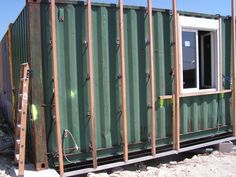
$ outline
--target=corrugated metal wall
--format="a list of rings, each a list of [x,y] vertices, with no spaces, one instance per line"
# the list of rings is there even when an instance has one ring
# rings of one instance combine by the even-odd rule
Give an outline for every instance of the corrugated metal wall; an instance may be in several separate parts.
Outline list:
[[[29,32],[28,11],[28,6],[25,6],[21,13],[19,15],[15,22],[13,24],[11,28],[12,51],[12,73],[14,96],[15,107],[14,107],[16,112],[18,111],[17,106],[18,108],[18,100],[20,76],[20,65],[23,63],[28,62],[30,61],[29,54]],[[26,138],[27,147],[26,145],[27,151],[27,158],[31,158],[31,160],[35,159],[34,155],[33,158],[31,156],[34,151],[34,145],[32,139],[34,135],[31,129],[31,122],[32,124],[29,114],[28,114],[27,119],[27,140]],[[28,109],[28,113],[30,113],[31,113],[30,106],[31,106],[29,103]],[[30,100],[31,92],[28,99]]]
[[[27,6],[26,6],[18,17],[14,23],[12,27],[12,65],[13,79],[14,89],[15,99],[15,103],[17,103],[18,99],[19,79],[20,75],[19,76],[20,70],[20,64],[23,63],[28,62],[29,60],[29,39],[28,34],[29,36],[28,19],[28,10]]]
[[[3,72],[2,57],[2,45],[0,41],[0,118],[3,118],[2,112],[3,108],[2,102],[3,90]]]
[[[81,158],[88,158],[90,150],[91,138],[89,112],[89,83],[87,55],[87,51],[86,6],[77,4],[61,4],[57,6],[57,33],[59,88],[61,123],[61,130],[67,129],[71,131],[80,149],[80,153],[85,153]],[[122,148],[121,105],[121,91],[119,49],[119,29],[118,10],[116,6],[110,5],[94,5],[92,11],[93,45],[93,53],[95,88],[95,109],[96,131],[96,142],[99,156],[103,154],[107,155],[112,152],[119,152]],[[126,7],[124,11],[125,47],[126,68],[127,76],[127,100],[128,138],[130,152],[138,148],[145,148],[149,147],[150,141],[150,110],[148,107],[150,100],[149,85],[150,87],[149,74],[148,49],[148,18],[145,8],[130,8]],[[159,95],[172,95],[172,21],[172,17],[168,11],[160,11],[154,10],[153,15],[155,75],[156,105],[156,129],[157,145],[159,146],[172,143],[172,100],[158,100]],[[225,131],[224,126],[231,125],[230,104],[230,94],[220,94],[222,95],[203,96],[191,98],[181,98],[181,140],[184,141],[217,133],[229,131],[229,126]],[[53,104],[53,88],[50,36],[49,6],[44,4],[42,7],[42,15],[43,57],[43,65],[45,69],[44,78],[44,86],[45,100],[46,104]],[[223,50],[223,75],[230,75],[230,52],[228,48],[230,36],[230,19],[223,21],[223,37],[224,41]],[[46,108],[46,120],[47,132],[49,139],[49,151],[56,151],[55,126],[54,113],[52,108]],[[66,139],[64,145],[66,148],[73,147],[73,142]],[[225,83],[225,88],[230,88],[229,84]],[[103,151],[101,151],[107,148],[107,153]],[[108,151],[111,147],[114,151]]]
[[[68,129],[73,135],[79,147],[76,160],[83,160],[91,157],[91,143],[89,89],[89,83],[87,55],[87,23],[86,6],[82,3],[66,3],[57,5],[57,31],[59,90],[61,122],[61,131]],[[94,69],[95,101],[96,141],[99,157],[122,152],[121,99],[121,92],[119,24],[118,9],[115,5],[95,4],[92,9],[93,57]],[[48,151],[53,152],[57,151],[54,110],[52,59],[50,7],[47,3],[40,4],[41,21],[33,23],[39,16],[30,16],[33,25],[37,26],[41,25],[41,29],[34,30],[29,23],[29,6],[26,6],[12,26],[12,56],[13,80],[16,108],[19,83],[19,64],[30,61],[33,63],[33,82],[37,87],[43,80],[43,91],[38,87],[29,93],[35,96],[31,106],[35,104],[38,112],[34,121],[36,127],[41,123],[44,117],[42,112],[44,108],[46,122]],[[145,8],[133,7],[124,7],[125,52],[127,89],[127,112],[129,152],[141,149],[146,149],[150,147],[150,125],[151,111],[149,107],[150,97],[148,28],[148,17]],[[171,145],[172,141],[172,100],[160,100],[158,96],[167,95],[172,95],[172,43],[172,17],[169,11],[153,9],[153,16],[154,50],[156,105],[156,128],[157,146]],[[180,99],[181,107],[181,142],[231,131],[231,93],[185,98]],[[223,88],[230,89],[230,79],[225,81],[224,77],[231,78],[231,44],[231,19],[223,19],[222,24],[222,56]],[[6,48],[3,38],[1,43],[0,54],[0,61],[9,68],[9,63],[5,62],[5,56],[1,49]],[[42,148],[37,151],[38,163],[46,156]],[[63,138],[65,148],[74,147],[73,142],[67,138]],[[35,136],[41,138],[37,143],[42,143],[43,125]],[[4,76],[0,70],[0,86],[3,85]],[[31,4],[31,14],[34,9],[40,10],[36,4]],[[39,54],[35,59],[34,54],[41,53],[42,49],[42,66]],[[28,146],[37,145],[35,141]],[[44,95],[41,99],[39,95]]]
[[[10,70],[9,55],[9,48],[8,33],[6,33],[1,42],[2,56],[3,81],[3,93],[1,97],[2,101],[3,110],[5,118],[7,118],[11,123],[13,122],[12,105],[12,90],[10,74]]]

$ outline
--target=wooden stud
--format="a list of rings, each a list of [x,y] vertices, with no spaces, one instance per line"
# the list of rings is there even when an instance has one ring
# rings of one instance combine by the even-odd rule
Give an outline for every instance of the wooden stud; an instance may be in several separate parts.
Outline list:
[[[151,147],[152,155],[154,156],[156,153],[156,130],[155,132],[156,127],[156,123],[155,106],[155,91],[154,74],[154,65],[153,48],[153,38],[152,21],[152,0],[148,0],[148,18],[149,36],[149,54],[150,72],[150,85],[151,109]]]
[[[93,166],[95,168],[97,168],[97,160],[96,143],[95,124],[94,107],[95,103],[94,102],[94,72],[93,64],[92,47],[92,25],[91,20],[92,22],[91,15],[91,0],[87,0],[87,17],[88,43],[88,57],[89,67],[90,85],[90,119],[91,123],[92,139],[92,148]]]
[[[221,92],[223,88],[222,79],[222,19],[223,18],[219,17],[219,36],[218,34],[219,38],[219,77],[220,75],[219,80],[219,89]]]
[[[159,99],[162,100],[172,99],[174,97],[171,95],[162,95],[164,96],[159,96]]]
[[[236,63],[235,48],[236,50],[235,45],[235,38],[236,40],[235,35],[235,0],[232,0],[231,9],[232,7],[232,54],[233,70],[233,105],[232,103],[233,109],[232,107],[233,113],[233,133],[235,137],[236,135]]]
[[[180,90],[179,85],[180,87],[179,78],[179,49],[178,30],[178,17],[176,4],[176,0],[172,0],[173,10],[173,28],[174,46],[173,51],[174,55],[175,71],[175,80],[174,78],[175,84],[175,97],[174,101],[175,103],[173,107],[175,109],[173,112],[173,147],[175,150],[179,150],[180,148],[180,99],[179,101]]]
[[[63,154],[62,151],[61,127],[60,118],[59,103],[58,78],[58,72],[57,65],[58,67],[57,60],[57,45],[56,40],[57,42],[56,35],[56,27],[55,8],[55,0],[51,0],[51,20],[52,26],[51,24],[52,30],[52,49],[53,67],[54,85],[55,104],[56,119],[56,123],[57,141],[58,150],[59,160],[59,166],[60,176],[63,176],[64,174]]]
[[[120,39],[120,58],[121,66],[122,80],[121,78],[122,86],[122,118],[123,136],[123,145],[124,161],[127,162],[128,160],[128,148],[127,131],[127,122],[126,99],[126,79],[125,64],[124,47],[124,32],[123,15],[123,0],[119,0],[119,9],[120,7],[119,14],[119,21]]]
[[[12,88],[10,95],[11,93],[12,108],[11,107],[12,111],[12,117],[14,128],[15,128],[16,121],[15,110],[14,95],[13,88],[14,86],[13,81],[13,77],[12,62],[12,41],[11,43],[12,39],[12,24],[10,24],[8,28],[7,36],[8,38],[8,53],[9,57],[8,57],[10,68],[10,78],[11,90]]]

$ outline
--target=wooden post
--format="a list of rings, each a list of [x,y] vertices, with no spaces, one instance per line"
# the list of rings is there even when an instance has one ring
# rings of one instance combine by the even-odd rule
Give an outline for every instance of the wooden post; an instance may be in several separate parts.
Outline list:
[[[16,122],[15,109],[15,104],[14,99],[15,101],[15,96],[13,90],[14,85],[13,82],[13,75],[12,60],[12,24],[10,24],[8,28],[7,36],[8,38],[8,53],[9,57],[8,57],[10,69],[10,73],[11,89],[11,93],[12,109],[11,107],[12,111],[12,118],[14,129],[15,129]]]
[[[153,52],[153,39],[152,22],[152,0],[148,0],[148,16],[149,38],[149,54],[150,72],[150,85],[151,109],[151,143],[152,155],[154,156],[156,153],[156,130],[155,132],[156,127],[156,123],[155,106],[155,90],[154,73],[154,69]]]
[[[223,18],[219,17],[219,77],[220,75],[219,80],[219,89],[221,92],[223,88],[222,81],[222,26],[221,28],[222,24],[222,19]]]
[[[124,32],[123,15],[123,0],[119,0],[119,8],[120,6],[119,15],[119,20],[120,38],[120,60],[121,64],[122,84],[122,118],[123,136],[123,143],[124,161],[127,162],[128,160],[128,148],[127,131],[127,122],[126,99],[126,79],[125,64],[124,47]]]
[[[91,0],[87,0],[87,21],[88,39],[88,59],[89,67],[90,85],[90,118],[91,124],[92,138],[92,148],[93,166],[95,168],[97,168],[97,159],[96,146],[96,142],[95,125],[94,108],[94,72],[93,64],[92,47],[92,31],[91,14]]]
[[[55,8],[55,0],[51,0],[51,20],[52,26],[51,24],[52,32],[52,48],[53,66],[54,84],[55,105],[56,115],[56,123],[57,141],[58,150],[59,160],[59,166],[60,176],[63,176],[64,172],[63,156],[62,151],[61,127],[60,120],[59,103],[58,84],[58,73],[57,66],[58,68],[57,59],[57,52],[56,33],[56,27]]]
[[[178,17],[176,4],[176,0],[172,0],[173,8],[173,32],[174,44],[173,49],[175,61],[174,59],[175,68],[174,69],[175,77],[174,82],[175,80],[175,93],[174,97],[175,97],[173,108],[174,108],[173,115],[173,147],[175,150],[179,150],[180,148],[180,102],[179,98],[180,93],[179,80],[179,49],[178,30]]]
[[[236,50],[235,45],[235,0],[232,0],[231,9],[232,7],[232,54],[233,70],[233,108],[232,106],[233,114],[233,133],[235,137],[236,135],[236,63],[235,48]]]

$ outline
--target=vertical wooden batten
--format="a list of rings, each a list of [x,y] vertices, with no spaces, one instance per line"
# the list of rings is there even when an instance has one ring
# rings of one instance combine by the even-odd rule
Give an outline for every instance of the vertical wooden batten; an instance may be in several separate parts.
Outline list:
[[[36,170],[40,170],[48,168],[47,149],[46,135],[45,118],[45,111],[42,106],[44,103],[43,80],[42,57],[43,59],[42,52],[42,44],[41,19],[41,0],[27,0],[27,4],[28,12],[24,15],[24,20],[22,19],[19,31],[24,30],[25,27],[29,28],[28,34],[27,34],[29,39],[28,44],[29,49],[28,58],[22,59],[29,62],[30,68],[33,72],[31,79],[30,78],[29,104],[31,107],[30,112],[32,116],[31,123],[32,123],[31,132],[32,139],[34,142],[34,149],[30,152],[34,151],[33,158],[34,156]],[[21,47],[23,47],[23,42],[20,40],[25,40],[23,36],[19,36],[18,35]],[[21,57],[16,59],[18,59],[22,61]],[[15,60],[14,55],[12,60]],[[25,49],[24,47],[20,50]],[[26,24],[27,18],[28,22]],[[17,66],[13,66],[13,68]]]
[[[14,104],[15,106],[14,97],[14,91],[13,86],[14,88],[13,80],[13,76],[12,61],[12,24],[10,24],[8,28],[7,36],[8,40],[8,52],[9,58],[8,56],[9,61],[10,71],[10,81],[11,87],[12,91],[11,89],[11,93],[12,109],[11,107],[12,111],[12,118],[14,127],[15,129],[16,122],[15,109]]]
[[[173,12],[173,43],[174,43],[173,47],[174,65],[174,76],[175,74],[174,81],[174,88],[175,86],[174,93],[174,98],[173,113],[173,149],[178,150],[180,149],[180,95],[179,70],[179,52],[178,25],[178,17],[176,4],[176,0],[172,0]]]
[[[97,168],[97,161],[96,142],[95,120],[94,109],[94,105],[95,107],[94,98],[94,68],[93,64],[92,45],[92,26],[91,7],[91,0],[87,0],[87,22],[88,40],[88,58],[89,68],[90,86],[89,90],[90,94],[90,119],[91,123],[92,139],[92,149],[93,167],[96,168]]]
[[[64,174],[63,154],[62,151],[61,126],[60,119],[59,102],[58,77],[58,72],[57,65],[58,67],[57,60],[57,48],[56,29],[55,4],[55,0],[51,0],[51,20],[52,26],[51,24],[52,30],[52,48],[53,66],[54,85],[55,104],[56,116],[56,123],[57,141],[58,150],[59,160],[59,168],[60,176],[63,176]]]
[[[120,39],[120,57],[121,67],[121,71],[122,79],[121,77],[122,87],[122,118],[123,136],[123,145],[124,161],[127,162],[128,160],[128,148],[127,131],[127,117],[126,94],[126,77],[125,64],[124,47],[124,30],[123,13],[123,0],[119,0],[119,21]]]
[[[222,19],[219,15],[219,36],[218,34],[219,38],[219,77],[220,75],[219,80],[219,89],[221,92],[223,88],[222,81]]]
[[[155,105],[155,91],[154,74],[154,65],[153,48],[153,34],[152,17],[152,0],[148,0],[148,17],[149,43],[149,55],[150,73],[150,94],[151,100],[150,98],[151,104],[151,125],[151,147],[152,155],[154,156],[156,153],[156,122]]]
[[[231,6],[232,14],[232,21],[231,19],[232,23],[232,54],[233,70],[233,102],[232,106],[233,116],[233,133],[235,137],[236,135],[236,63],[235,48],[236,50],[235,45],[236,45],[235,42],[235,0],[232,0]]]

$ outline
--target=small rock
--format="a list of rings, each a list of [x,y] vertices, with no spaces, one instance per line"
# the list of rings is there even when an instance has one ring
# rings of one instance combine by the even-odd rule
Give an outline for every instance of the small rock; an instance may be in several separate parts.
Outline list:
[[[112,173],[119,173],[124,170],[122,167],[117,167],[112,169]]]
[[[171,166],[172,165],[176,165],[178,163],[175,161],[170,161]]]
[[[120,177],[120,175],[116,174],[110,174],[110,177]]]
[[[89,173],[88,172],[87,177],[91,177],[95,176],[95,173]]]
[[[153,167],[148,166],[147,169],[149,171],[155,171],[156,169],[157,168]]]

